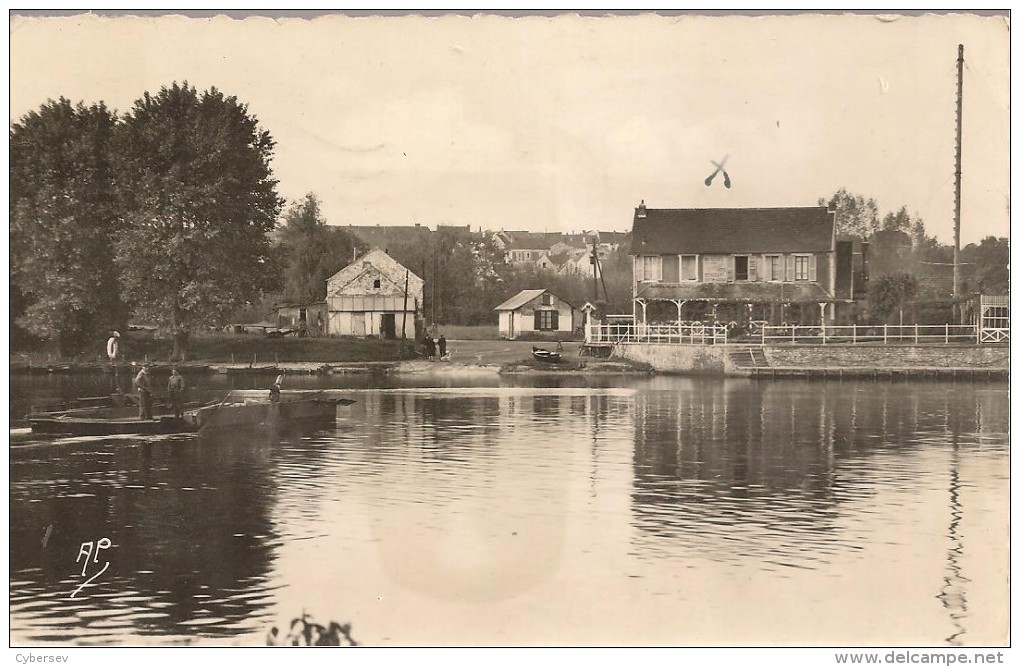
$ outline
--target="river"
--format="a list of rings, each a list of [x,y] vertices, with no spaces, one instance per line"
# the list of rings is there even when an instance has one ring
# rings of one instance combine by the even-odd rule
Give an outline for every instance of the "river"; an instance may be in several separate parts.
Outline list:
[[[10,458],[10,620],[13,645],[261,645],[270,626],[285,628],[303,611],[325,621],[351,622],[353,638],[373,646],[667,645],[672,646],[994,646],[1008,645],[1009,454],[1007,384],[992,383],[771,381],[666,377],[476,378],[334,376],[287,379],[289,388],[329,387],[357,400],[329,425],[270,432],[251,431],[202,436],[82,438],[13,449]],[[99,376],[14,376],[11,387],[12,416],[44,398],[93,394],[108,380]],[[230,379],[189,378],[193,398],[221,395]],[[111,544],[82,571],[81,544],[103,538]],[[232,381],[244,388],[268,386],[269,377]],[[107,570],[75,593],[108,562]]]

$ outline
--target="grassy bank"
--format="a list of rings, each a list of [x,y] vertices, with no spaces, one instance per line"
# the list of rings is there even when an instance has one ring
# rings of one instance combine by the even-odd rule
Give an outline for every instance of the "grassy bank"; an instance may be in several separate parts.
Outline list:
[[[395,361],[413,356],[413,352],[402,350],[401,342],[375,339],[345,338],[288,338],[274,339],[259,335],[207,334],[191,338],[186,360],[193,362],[228,363],[249,363],[254,361],[260,364],[312,361],[327,363],[333,362]],[[128,361],[172,362],[173,341],[135,332],[122,336],[119,360]],[[104,340],[102,348],[88,351],[73,358],[60,358],[54,349],[43,349],[30,353],[10,355],[10,362],[29,362],[40,364],[59,362],[93,363],[106,361]]]

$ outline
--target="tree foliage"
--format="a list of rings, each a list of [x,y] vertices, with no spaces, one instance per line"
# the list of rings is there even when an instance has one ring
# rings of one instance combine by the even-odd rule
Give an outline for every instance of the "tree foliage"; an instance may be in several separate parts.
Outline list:
[[[978,244],[970,244],[961,250],[961,261],[966,262],[967,274],[972,277],[967,280],[967,287],[971,290],[990,295],[1001,295],[1009,293],[1009,243],[1007,238],[998,238],[989,235]]]
[[[189,330],[197,325],[221,323],[226,314],[275,286],[276,277],[267,233],[273,230],[282,205],[270,167],[275,142],[243,104],[213,88],[201,93],[187,84],[165,87],[136,101],[118,134],[118,196],[125,223],[116,247],[116,262],[121,271],[124,292],[138,316],[171,329],[175,335],[175,353],[182,354]]]
[[[48,102],[10,127],[10,240],[12,293],[18,294],[16,315],[32,333],[59,341],[62,354],[75,354],[96,338],[105,339],[105,330],[123,325],[127,317],[119,296],[112,241],[119,224],[113,197],[112,146],[117,117],[101,103],[88,106],[62,98]]]
[[[900,311],[916,298],[919,290],[918,280],[914,275],[902,272],[885,275],[871,281],[868,290],[868,303],[869,309],[880,321],[885,322],[895,313]]]
[[[877,204],[873,198],[866,199],[862,196],[848,192],[844,187],[827,199],[821,197],[817,203],[836,211],[837,234],[842,237],[851,238],[859,240],[867,240],[879,227],[879,213]]]
[[[308,193],[302,200],[293,204],[285,214],[281,237],[284,288],[286,298],[296,302],[307,303],[322,301],[326,295],[326,280],[352,261],[355,251],[362,255],[367,249],[365,245],[341,228],[330,228],[321,213],[319,198],[313,193]]]

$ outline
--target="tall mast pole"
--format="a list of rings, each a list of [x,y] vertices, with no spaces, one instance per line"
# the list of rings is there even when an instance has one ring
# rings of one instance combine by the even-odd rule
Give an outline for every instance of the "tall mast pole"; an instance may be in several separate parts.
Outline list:
[[[961,207],[961,174],[962,152],[962,106],[964,47],[961,43],[958,47],[957,73],[956,134],[955,194],[954,239],[953,264],[953,296],[955,301],[960,295],[960,265],[959,261],[960,247]]]

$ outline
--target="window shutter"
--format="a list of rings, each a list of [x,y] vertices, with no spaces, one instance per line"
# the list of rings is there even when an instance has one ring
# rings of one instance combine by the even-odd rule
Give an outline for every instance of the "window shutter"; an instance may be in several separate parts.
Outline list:
[[[534,314],[534,323],[533,330],[538,331],[541,329],[541,311],[535,309]]]
[[[635,256],[634,263],[634,272],[635,280],[639,282],[644,281],[644,258],[641,256]]]
[[[748,259],[748,281],[757,281],[757,270],[756,265],[757,261],[757,257],[752,255]]]
[[[735,262],[736,260],[734,256],[730,256],[727,268],[727,282],[735,282]]]
[[[559,328],[558,318],[559,318],[559,311],[551,311],[551,330],[558,330]]]
[[[794,282],[794,257],[791,255],[785,255],[785,282]]]
[[[809,258],[809,280],[812,282],[817,282],[817,257],[815,254],[811,254]]]

